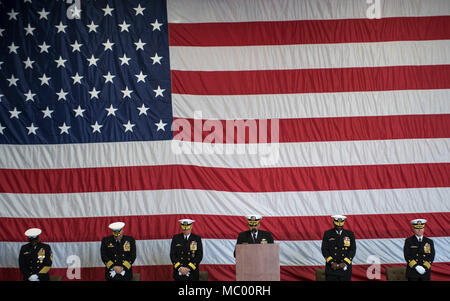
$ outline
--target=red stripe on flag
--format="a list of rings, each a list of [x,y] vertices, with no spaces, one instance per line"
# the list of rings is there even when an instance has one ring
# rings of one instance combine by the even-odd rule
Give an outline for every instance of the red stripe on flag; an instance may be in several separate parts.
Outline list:
[[[143,190],[178,189],[195,189],[242,192],[310,191],[334,190],[381,189],[439,187],[450,187],[450,163],[425,163],[421,164],[408,164],[340,166],[300,167],[236,169],[180,165],[117,167],[44,170],[22,170],[0,169],[0,193],[64,193]]]
[[[349,117],[317,118],[305,118],[279,119],[279,127],[275,132],[279,137],[274,141],[283,143],[294,142],[336,141],[365,140],[404,139],[433,138],[450,138],[450,114],[440,114],[438,115],[412,115],[390,116]],[[180,128],[174,126],[174,139],[186,141],[185,135],[189,129],[184,129],[182,121],[186,120],[190,125],[190,133],[188,141],[220,143],[249,143],[272,142],[271,134],[272,120],[242,120],[237,121],[231,120],[207,121],[211,123],[221,122],[223,141],[205,140],[210,134],[217,135],[220,131],[220,127],[215,127],[210,130],[203,130],[206,120],[197,120],[174,117],[174,124],[180,124]],[[259,141],[262,134],[267,137],[267,141]],[[227,123],[230,123],[231,128],[227,131]],[[238,138],[238,127],[242,137]],[[233,130],[233,135],[228,133]],[[250,128],[253,135],[250,135]]]
[[[48,242],[67,242],[100,241],[104,237],[112,234],[107,225],[118,220],[126,223],[125,234],[133,236],[136,240],[165,239],[171,239],[173,235],[181,232],[177,221],[187,216],[195,221],[193,232],[205,239],[236,239],[239,232],[248,230],[245,218],[237,216],[230,216],[181,214],[175,215],[164,215],[129,216],[74,218],[0,218],[0,226],[3,230],[0,234],[0,241],[27,241],[23,233],[28,229],[35,227],[42,229],[41,240]],[[420,217],[427,219],[426,234],[429,237],[450,236],[450,229],[444,226],[450,224],[450,212],[435,213],[382,214],[372,215],[347,215],[345,228],[353,231],[358,239],[402,238],[412,235],[410,220]],[[261,226],[261,230],[266,230],[271,232],[275,240],[283,241],[294,240],[321,240],[325,231],[333,227],[330,216],[285,216],[283,217],[264,217]],[[212,222],[215,227],[210,227]]]
[[[273,45],[344,43],[378,42],[393,41],[441,40],[450,39],[450,16],[431,16],[429,17],[401,17],[377,19],[351,19],[329,20],[308,20],[286,21],[258,22],[201,23],[169,23],[169,46],[240,46]]]
[[[425,66],[368,67],[317,69],[237,71],[184,71],[172,70],[171,74],[172,80],[172,92],[180,94],[205,95],[235,95],[268,94],[311,93],[342,92],[369,91],[404,90],[423,89],[450,89],[450,65],[429,65]]]

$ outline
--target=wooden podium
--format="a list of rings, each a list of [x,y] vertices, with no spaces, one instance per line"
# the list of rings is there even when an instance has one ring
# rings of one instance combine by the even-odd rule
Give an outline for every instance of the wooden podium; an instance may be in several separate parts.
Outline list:
[[[236,281],[280,281],[279,244],[238,244],[236,247]]]

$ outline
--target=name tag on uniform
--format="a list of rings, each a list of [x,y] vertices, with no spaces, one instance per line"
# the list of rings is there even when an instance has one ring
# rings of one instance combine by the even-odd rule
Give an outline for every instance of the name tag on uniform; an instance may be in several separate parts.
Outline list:
[[[410,246],[410,248],[418,248],[418,246]]]
[[[336,239],[332,237],[328,239],[330,240],[328,241],[334,240]]]

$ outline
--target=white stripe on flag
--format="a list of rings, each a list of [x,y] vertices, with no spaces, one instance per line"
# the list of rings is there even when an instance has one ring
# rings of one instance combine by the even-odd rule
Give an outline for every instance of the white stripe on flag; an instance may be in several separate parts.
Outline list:
[[[73,242],[55,243],[49,242],[53,253],[53,268],[68,268],[67,258],[72,255],[78,256],[81,261],[81,267],[104,267],[100,255],[100,241],[98,242]],[[396,239],[356,239],[356,245],[357,249],[353,264],[366,264],[367,256],[374,255],[380,257],[380,263],[404,263],[403,252],[404,238]],[[297,266],[324,265],[324,259],[320,250],[321,241],[316,239],[311,241],[274,241],[280,244],[280,266]],[[137,256],[134,266],[147,265],[171,265],[169,254],[171,240],[166,239],[162,240],[136,240]],[[235,264],[233,252],[236,240],[226,239],[202,239],[203,245],[203,259],[201,264]],[[0,242],[0,254],[6,254],[0,257],[0,267],[18,267],[18,255],[20,248],[24,243],[16,242]],[[437,251],[434,262],[450,262],[450,237],[433,237]]]
[[[169,141],[139,142],[46,145],[0,145],[0,167],[11,169],[50,169],[95,167],[168,165],[172,164],[191,165],[210,167],[243,168],[274,167],[297,167],[363,165],[396,164],[427,163],[450,163],[450,139],[440,139],[361,140],[353,141],[264,144],[214,144],[197,142]],[[198,153],[186,154],[187,150]],[[267,165],[268,161],[274,164]]]
[[[170,47],[170,61],[172,70],[193,71],[231,71],[254,70],[276,70],[299,69],[368,67],[423,65],[444,65],[450,63],[450,40],[436,40],[432,41],[412,41],[369,43],[345,43],[331,44],[289,45],[232,47]]]
[[[269,21],[310,20],[337,19],[363,19],[368,17],[367,11],[374,6],[365,0],[347,0],[343,1],[323,0],[257,0],[248,1],[236,0],[211,0],[207,1],[201,0],[190,0],[187,6],[185,0],[167,0],[169,23],[194,23],[217,22],[236,22]],[[419,16],[433,16],[450,15],[450,2],[446,0],[427,0],[426,6],[423,0],[390,0],[388,1],[380,1],[381,18]]]
[[[408,90],[359,92],[325,93],[282,94],[242,95],[196,95],[172,94],[173,110],[174,116],[182,118],[193,118],[196,111],[201,113],[203,119],[215,119],[228,120],[251,119],[294,118],[350,117],[367,116],[408,115],[441,114],[450,114],[450,90]]]
[[[322,216],[331,215],[337,212],[345,212],[349,215],[372,214],[382,214],[450,212],[450,188],[411,188],[406,189],[345,190],[341,191],[305,191],[252,193],[232,192],[209,190],[190,190],[186,189],[143,191],[129,191],[61,194],[0,194],[0,217],[33,218],[59,218],[113,216],[162,215],[171,214],[189,214],[242,216],[243,212],[258,212],[264,216]],[[186,200],[195,200],[195,202],[186,202]]]

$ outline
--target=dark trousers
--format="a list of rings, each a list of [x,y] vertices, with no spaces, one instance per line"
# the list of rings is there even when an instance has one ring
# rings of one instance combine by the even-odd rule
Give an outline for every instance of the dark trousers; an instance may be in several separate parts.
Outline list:
[[[326,275],[326,281],[351,281],[351,274],[349,273],[346,274],[341,276],[337,275]]]
[[[430,277],[414,278],[408,277],[407,280],[410,281],[430,281]]]

